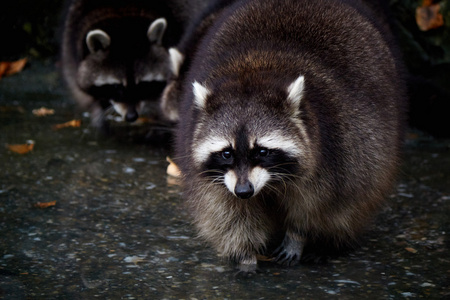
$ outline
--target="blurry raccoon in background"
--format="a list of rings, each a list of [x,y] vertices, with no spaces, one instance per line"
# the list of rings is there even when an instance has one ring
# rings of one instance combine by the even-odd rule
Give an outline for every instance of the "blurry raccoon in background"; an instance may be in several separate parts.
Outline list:
[[[174,0],[165,1],[159,0],[74,0],[69,4],[64,26],[62,48],[62,64],[63,74],[70,90],[81,108],[91,111],[91,120],[95,127],[105,127],[104,112],[112,106],[127,122],[135,122],[144,106],[148,106],[153,117],[158,117],[159,111],[157,102],[166,84],[167,78],[171,75],[167,49],[177,43],[190,20],[207,4],[208,0],[196,0],[192,1]]]
[[[201,237],[208,241],[222,256],[237,261],[241,271],[255,271],[257,263],[257,254],[266,254],[281,232],[284,238],[273,254],[274,260],[287,266],[300,263],[305,245],[325,245],[330,249],[353,245],[391,190],[395,181],[404,134],[406,101],[402,66],[396,46],[386,24],[361,0],[249,0],[237,2],[222,12],[201,41],[194,55],[182,89],[183,94],[176,140],[176,156],[183,175],[185,198]]]
[[[187,28],[180,41],[175,47],[171,47],[168,51],[170,57],[171,75],[163,92],[160,101],[161,112],[166,120],[176,123],[179,119],[179,110],[180,100],[182,96],[182,85],[189,69],[193,57],[197,49],[197,47],[209,28],[213,23],[217,16],[219,16],[223,9],[235,2],[235,0],[219,0],[217,1],[210,1],[210,5],[206,7],[203,11],[199,13],[196,19],[191,22],[189,27]]]

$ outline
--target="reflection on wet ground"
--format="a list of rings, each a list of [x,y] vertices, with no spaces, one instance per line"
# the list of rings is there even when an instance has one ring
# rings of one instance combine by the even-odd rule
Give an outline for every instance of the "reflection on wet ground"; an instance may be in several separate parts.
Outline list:
[[[134,137],[148,129],[144,126],[118,127],[117,138],[104,138],[90,128],[88,119],[76,110],[52,65],[37,64],[30,67],[20,74],[0,80],[0,144],[22,144],[31,139],[35,143],[32,151],[26,154],[13,153],[5,147],[0,152],[0,298],[11,299],[212,299],[271,299],[326,298],[334,296],[344,299],[370,298],[374,299],[443,298],[450,297],[449,219],[450,211],[450,141],[432,139],[420,133],[410,133],[400,180],[384,209],[368,232],[361,247],[350,254],[321,264],[311,264],[290,268],[281,267],[268,262],[261,262],[259,273],[248,278],[236,277],[234,268],[216,256],[215,252],[197,239],[181,202],[179,187],[171,182],[166,174],[166,156],[170,154],[170,148],[153,143],[140,141]],[[51,126],[80,118],[82,126],[54,130]],[[41,107],[53,108],[56,113],[42,118],[33,115],[32,110]]]

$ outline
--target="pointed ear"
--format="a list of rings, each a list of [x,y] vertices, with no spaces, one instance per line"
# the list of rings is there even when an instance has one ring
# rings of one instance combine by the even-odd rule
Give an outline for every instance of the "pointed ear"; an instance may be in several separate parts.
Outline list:
[[[290,84],[287,90],[288,94],[287,98],[290,103],[292,107],[295,111],[298,111],[302,97],[303,97],[304,87],[304,75],[300,75],[294,82]]]
[[[193,84],[193,90],[194,98],[194,102],[197,107],[202,109],[205,108],[206,104],[206,99],[210,94],[211,93],[209,89],[196,81]]]
[[[171,63],[171,70],[173,74],[177,77],[178,77],[180,68],[184,61],[184,55],[176,48],[171,48],[168,50],[169,54]]]
[[[96,29],[94,30],[89,31],[86,37],[86,43],[88,48],[91,53],[94,53],[100,50],[104,50],[110,46],[111,40],[108,34],[100,29]]]
[[[167,22],[165,18],[159,18],[152,22],[152,23],[149,27],[149,28],[147,32],[147,36],[149,40],[151,43],[155,43],[159,45],[161,45],[163,36],[167,26]]]

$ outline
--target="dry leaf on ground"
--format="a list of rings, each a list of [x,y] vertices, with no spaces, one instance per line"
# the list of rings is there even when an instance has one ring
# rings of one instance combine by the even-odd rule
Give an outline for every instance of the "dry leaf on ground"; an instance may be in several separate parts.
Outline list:
[[[256,255],[258,261],[269,261],[267,262],[273,261],[273,258],[271,257],[266,256],[259,254]]]
[[[25,144],[15,144],[11,145],[7,144],[6,147],[11,151],[20,154],[25,154],[33,150],[35,142],[31,140],[30,140]]]
[[[133,123],[138,124],[154,124],[155,122],[155,120],[151,118],[145,117],[140,117]]]
[[[73,120],[60,124],[56,124],[52,126],[53,131],[54,130],[57,130],[62,128],[71,127],[80,127],[81,125],[81,120]]]
[[[27,59],[28,58],[26,58],[11,62],[0,62],[0,78],[20,72],[24,67],[26,65]]]
[[[171,176],[176,178],[180,178],[181,176],[181,172],[177,165],[169,158],[171,157],[166,157],[166,159],[169,163],[168,167],[167,168],[167,174]]]
[[[409,247],[405,248],[406,251],[413,253],[417,253],[418,251],[416,249]]]
[[[0,106],[0,113],[25,113],[25,109],[21,106]]]
[[[39,202],[34,204],[34,207],[40,208],[44,208],[51,207],[56,205],[56,201],[52,201],[50,202]]]
[[[40,117],[49,115],[53,115],[55,112],[55,110],[54,109],[50,109],[43,107],[42,107],[38,109],[33,109],[32,111],[33,115]]]

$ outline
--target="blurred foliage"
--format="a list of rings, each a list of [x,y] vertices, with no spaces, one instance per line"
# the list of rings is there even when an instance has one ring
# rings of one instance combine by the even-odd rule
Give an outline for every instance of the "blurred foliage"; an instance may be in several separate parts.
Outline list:
[[[60,18],[63,1],[59,0],[39,0],[35,1],[25,0],[0,0],[0,60],[15,60],[26,56],[41,59],[51,58],[56,56],[58,52],[58,33],[61,18]]]
[[[24,56],[29,56],[37,58],[46,58],[54,56],[58,53],[60,20],[64,0],[40,0],[36,1],[24,0],[0,0],[0,59],[17,59]],[[420,31],[416,23],[415,16],[416,8],[422,4],[423,0],[390,0],[390,6],[395,19],[405,59],[409,69],[416,73],[425,68],[433,67],[450,63],[450,5],[449,0],[435,1],[440,3],[445,25],[440,28],[424,32]]]
[[[450,4],[448,0],[444,1],[433,1],[441,6],[440,11],[444,19],[444,26],[426,31],[421,31],[418,27],[416,21],[416,8],[422,5],[423,0],[390,0],[391,10],[396,20],[396,24],[401,45],[404,55],[405,61],[411,71],[416,72],[424,68],[435,67],[441,65],[450,64]]]
[[[408,81],[409,103],[409,123],[411,127],[420,129],[438,137],[450,137],[450,120],[447,115],[450,110],[450,0],[390,0],[390,7],[392,12],[399,41],[402,50],[405,63],[410,73]],[[443,20],[443,26],[425,31],[420,30],[416,21],[416,9],[426,2],[439,5]]]

